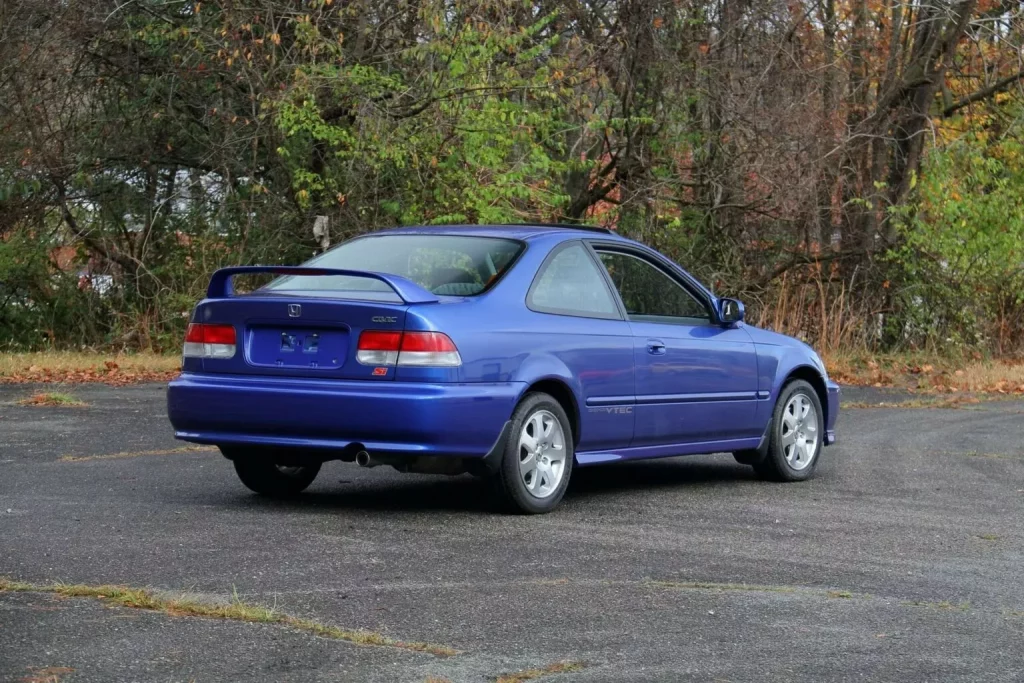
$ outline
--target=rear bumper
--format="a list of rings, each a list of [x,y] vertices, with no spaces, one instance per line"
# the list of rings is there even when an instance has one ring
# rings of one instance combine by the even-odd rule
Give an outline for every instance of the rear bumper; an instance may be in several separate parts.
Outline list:
[[[517,382],[501,383],[431,384],[426,383],[313,380],[185,373],[170,383],[168,391],[168,414],[178,439],[201,444],[270,446],[309,449],[344,449],[356,443],[371,453],[416,456],[483,457],[491,451],[526,384]]]
[[[829,379],[826,384],[827,394],[827,423],[824,444],[829,445],[835,443],[836,439],[835,427],[839,411],[841,391],[840,386]]]

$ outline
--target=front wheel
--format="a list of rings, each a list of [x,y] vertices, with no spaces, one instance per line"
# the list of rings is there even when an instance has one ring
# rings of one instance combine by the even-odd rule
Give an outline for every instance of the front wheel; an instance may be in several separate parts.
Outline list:
[[[321,467],[320,463],[293,466],[277,464],[272,457],[257,455],[246,456],[232,457],[237,476],[247,488],[259,494],[271,497],[287,497],[299,494],[311,484],[319,473]]]
[[[811,477],[817,465],[823,444],[823,435],[825,427],[823,412],[818,394],[810,384],[802,380],[796,380],[786,385],[781,392],[773,414],[768,451],[764,459],[754,465],[756,471],[764,478],[779,481],[802,481]]]
[[[574,460],[573,435],[568,418],[560,404],[550,395],[538,392],[528,394],[517,407],[512,417],[512,425],[498,472],[494,475],[493,482],[499,494],[514,511],[529,514],[546,513],[555,508],[562,498],[569,482]]]

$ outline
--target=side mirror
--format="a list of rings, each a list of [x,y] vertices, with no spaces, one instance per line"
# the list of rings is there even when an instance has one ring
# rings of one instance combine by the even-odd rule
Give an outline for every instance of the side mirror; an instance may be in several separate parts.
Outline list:
[[[745,312],[744,305],[738,300],[727,298],[719,299],[719,317],[722,324],[727,325],[738,323],[744,320]]]

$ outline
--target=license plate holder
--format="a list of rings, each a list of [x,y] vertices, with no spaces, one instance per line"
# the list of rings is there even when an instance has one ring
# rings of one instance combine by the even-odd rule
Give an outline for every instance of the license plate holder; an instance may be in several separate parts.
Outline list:
[[[249,359],[253,365],[269,367],[296,368],[313,368],[336,369],[344,364],[348,346],[348,335],[346,331],[336,329],[322,328],[262,327],[251,328]]]

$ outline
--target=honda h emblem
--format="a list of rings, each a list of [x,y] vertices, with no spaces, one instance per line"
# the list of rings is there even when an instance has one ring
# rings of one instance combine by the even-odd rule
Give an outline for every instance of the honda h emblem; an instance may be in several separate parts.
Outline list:
[[[300,304],[288,304],[288,313],[289,317],[300,317],[301,315],[302,309]]]

